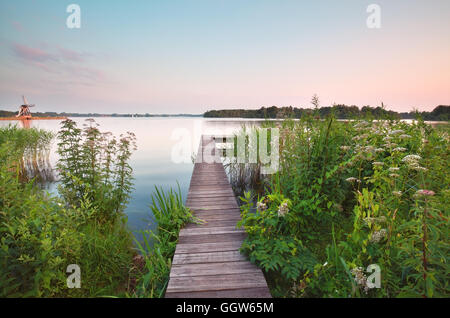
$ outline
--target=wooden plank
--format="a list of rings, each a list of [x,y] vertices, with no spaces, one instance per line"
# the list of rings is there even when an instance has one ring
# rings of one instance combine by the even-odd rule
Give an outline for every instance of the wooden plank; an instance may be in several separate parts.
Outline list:
[[[194,253],[210,252],[214,252],[223,251],[221,252],[230,251],[236,251],[240,249],[242,242],[240,241],[228,241],[230,242],[207,243],[178,243],[176,249],[175,255],[179,254]]]
[[[207,290],[221,290],[245,288],[256,288],[267,287],[267,284],[261,271],[254,271],[250,273],[234,274],[227,274],[215,275],[213,280],[210,276],[176,277],[171,277],[169,282],[168,289],[172,292],[202,291]]]
[[[207,198],[204,197],[200,198],[189,198],[185,201],[187,206],[193,205],[204,204],[210,204],[218,202],[222,205],[223,204],[228,204],[233,205],[237,208],[237,203],[235,197],[220,197],[220,199],[214,198]]]
[[[200,224],[202,225],[192,223],[185,226],[184,228],[186,229],[200,227],[198,226],[205,227],[213,227],[232,226],[236,226],[236,225],[239,220],[239,218],[231,219],[232,220],[226,218],[222,219],[217,219],[213,220],[209,219],[204,221],[206,223]]]
[[[233,233],[244,233],[245,231],[241,229],[238,229],[234,226],[217,227],[213,228],[203,228],[200,226],[195,227],[197,228],[193,228],[187,229],[185,228],[180,231],[179,236],[200,235],[215,235]]]
[[[245,237],[245,233],[241,233],[237,232],[239,233],[216,234],[198,235],[180,236],[179,239],[179,243],[211,243],[226,242],[238,240],[236,241],[242,241]]]
[[[232,204],[228,203],[220,203],[220,202],[216,204],[218,205],[201,205],[201,203],[188,205],[186,206],[195,211],[205,211],[228,210],[235,209],[239,210],[237,204],[237,203]]]
[[[173,265],[207,263],[217,263],[232,262],[247,261],[246,257],[237,250],[233,250],[231,251],[222,251],[199,253],[179,254],[175,254],[172,263]]]
[[[246,260],[242,261],[236,262],[210,263],[185,264],[179,265],[173,265],[171,269],[171,277],[185,277],[226,275],[235,274],[254,273],[258,268]]]
[[[219,210],[219,212],[205,211],[198,211],[194,212],[194,216],[201,220],[197,223],[199,224],[213,220],[238,220],[240,219],[240,215],[239,211],[227,211]]]

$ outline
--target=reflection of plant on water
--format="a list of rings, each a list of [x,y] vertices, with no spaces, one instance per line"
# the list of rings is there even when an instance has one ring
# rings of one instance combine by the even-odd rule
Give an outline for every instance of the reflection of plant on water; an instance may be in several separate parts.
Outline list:
[[[10,125],[0,130],[0,144],[10,144],[14,153],[14,157],[19,158],[13,168],[18,170],[18,177],[21,181],[26,182],[33,180],[35,184],[42,188],[48,188],[52,182],[56,179],[55,173],[50,162],[50,155],[51,143],[54,137],[53,133],[35,128],[29,128],[29,121],[25,121],[21,121],[24,129],[20,128],[16,125]],[[22,123],[27,122],[27,124]]]
[[[56,181],[56,176],[49,159],[50,157],[50,151],[49,147],[45,147],[41,148],[37,147],[32,149],[26,149],[22,158],[19,165],[19,169],[20,173],[19,176],[21,180],[26,181],[31,181],[34,177],[35,184],[42,188],[48,188],[50,184]]]
[[[245,191],[251,191],[256,199],[259,196],[263,195],[265,187],[268,187],[268,179],[265,175],[261,174],[262,163],[261,163],[259,147],[260,137],[260,129],[256,127],[252,127],[248,128],[243,126],[239,132],[227,140],[216,139],[217,146],[221,151],[222,160],[233,190],[237,197],[243,196]],[[245,151],[244,159],[245,163],[238,159],[237,148],[238,137],[245,141],[241,149]],[[252,147],[256,153],[256,162],[249,162],[249,152]],[[254,142],[256,139],[256,144],[251,146],[249,135],[254,134]]]

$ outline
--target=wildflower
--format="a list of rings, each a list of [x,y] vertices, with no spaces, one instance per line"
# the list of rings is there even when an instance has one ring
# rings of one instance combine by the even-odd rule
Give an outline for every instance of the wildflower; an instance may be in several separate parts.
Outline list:
[[[381,145],[384,147],[391,148],[397,146],[397,144],[396,143],[392,143],[388,142],[388,143]]]
[[[283,202],[280,206],[278,212],[278,216],[280,217],[284,217],[289,211],[288,207],[288,203],[287,202]]]
[[[391,167],[387,170],[389,170],[389,172],[395,172],[400,170],[400,168],[396,167]]]
[[[390,136],[391,135],[403,134],[404,132],[404,130],[398,129],[400,130],[395,130],[390,132]]]
[[[386,237],[387,233],[386,229],[381,229],[380,231],[376,231],[372,233],[370,240],[370,242],[374,243],[378,243],[379,242],[385,237]]]
[[[407,139],[411,138],[411,136],[407,134],[403,134],[398,137],[402,139]]]
[[[352,275],[356,276],[354,278],[357,285],[363,287],[366,294],[369,288],[367,285],[367,278],[365,275],[362,267],[356,267],[358,268],[353,268],[351,271]]]
[[[376,148],[375,151],[377,153],[383,152],[386,151],[382,148]]]
[[[380,166],[380,167],[384,165],[384,163],[382,162],[373,162],[372,164],[375,166]]]
[[[434,196],[435,194],[435,192],[431,190],[419,189],[421,190],[418,190],[415,194],[415,196]]]
[[[403,152],[407,150],[406,148],[402,147],[397,147],[392,150],[395,152]]]
[[[382,139],[385,141],[389,141],[393,139],[392,137],[388,136],[387,136]]]
[[[261,202],[257,202],[257,210],[259,211],[263,211],[267,209],[267,205],[265,203]]]
[[[390,175],[389,173],[389,177],[394,178],[400,177],[400,175],[396,173],[391,173]]]
[[[358,123],[354,125],[354,128],[363,127],[368,125],[368,122],[364,121],[362,121],[358,122]]]
[[[340,149],[344,151],[347,151],[351,148],[348,146],[341,146]]]
[[[373,152],[375,151],[375,147],[369,145],[369,146],[364,147],[364,150],[367,152]]]
[[[408,164],[413,163],[414,163],[420,160],[422,158],[419,155],[411,154],[412,155],[408,155],[403,158],[402,161]]]
[[[354,177],[350,177],[346,179],[344,179],[348,182],[356,182],[360,183],[361,181],[358,179]]]
[[[353,137],[352,139],[353,141],[357,141],[359,140],[368,138],[370,136],[367,134],[361,134],[363,135],[358,135]]]
[[[409,164],[408,168],[412,170],[421,171],[427,171],[428,169],[419,165],[417,162],[412,162],[414,163]]]
[[[399,197],[403,194],[402,193],[401,191],[393,191],[392,194]]]

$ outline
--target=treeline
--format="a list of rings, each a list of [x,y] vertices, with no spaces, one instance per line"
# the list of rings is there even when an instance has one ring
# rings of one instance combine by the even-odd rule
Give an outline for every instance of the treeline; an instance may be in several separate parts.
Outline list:
[[[151,114],[147,113],[143,114],[121,114],[115,113],[111,114],[89,113],[70,113],[64,112],[60,113],[54,112],[32,112],[32,117],[202,117],[202,114]],[[18,113],[17,111],[13,112],[13,111],[0,110],[0,117],[15,117]]]
[[[450,106],[439,105],[432,112],[419,112],[413,111],[400,113],[380,107],[375,107],[365,106],[360,109],[356,106],[336,105],[333,106],[321,107],[316,110],[310,108],[308,109],[298,108],[290,106],[286,107],[279,107],[275,106],[267,107],[262,107],[258,110],[248,109],[236,109],[214,110],[208,111],[204,113],[204,117],[211,118],[272,118],[300,118],[305,115],[314,113],[317,110],[319,117],[324,117],[332,113],[339,119],[350,119],[370,116],[376,118],[411,119],[417,118],[419,114],[424,120],[441,121],[450,121]]]

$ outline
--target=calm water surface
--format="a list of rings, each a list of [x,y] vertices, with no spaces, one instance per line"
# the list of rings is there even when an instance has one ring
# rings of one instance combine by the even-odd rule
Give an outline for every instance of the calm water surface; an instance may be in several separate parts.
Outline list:
[[[102,132],[111,131],[117,138],[120,134],[130,131],[136,134],[137,142],[137,150],[133,153],[130,163],[133,169],[134,181],[134,187],[129,204],[125,212],[128,217],[128,223],[131,230],[136,233],[140,230],[153,229],[154,225],[151,220],[151,196],[155,186],[160,186],[164,189],[177,188],[177,181],[180,186],[183,198],[185,201],[193,168],[192,161],[177,163],[172,160],[172,152],[175,146],[183,139],[183,143],[190,144],[190,154],[196,153],[199,143],[201,134],[230,134],[239,129],[244,125],[248,126],[257,125],[260,121],[256,120],[187,118],[114,118],[106,117],[104,118],[94,118]],[[60,120],[37,120],[31,122],[30,126],[49,130],[56,133],[60,126]],[[58,159],[56,152],[57,139],[53,141],[50,157],[51,164],[54,168]],[[22,126],[21,122],[13,121],[0,121],[0,126],[6,126],[11,123]],[[71,118],[81,127],[87,118]],[[55,183],[48,186],[51,193],[57,192]]]

